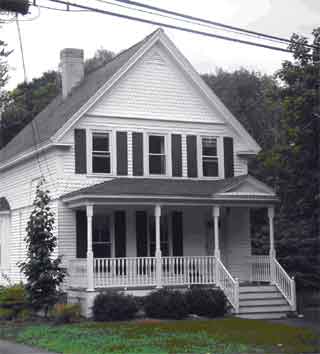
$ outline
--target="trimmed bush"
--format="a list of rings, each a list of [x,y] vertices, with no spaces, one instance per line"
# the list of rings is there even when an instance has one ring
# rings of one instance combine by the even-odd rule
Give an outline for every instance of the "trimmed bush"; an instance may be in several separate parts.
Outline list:
[[[145,312],[148,317],[159,318],[166,318],[179,319],[184,318],[188,314],[188,310],[186,300],[184,294],[178,291],[169,290],[165,289],[161,289],[154,292],[145,297],[144,304],[144,308]]]
[[[124,320],[133,319],[138,310],[138,306],[133,296],[125,295],[121,293],[113,291],[107,291],[96,296],[92,309],[94,321],[105,321]]]
[[[12,320],[15,316],[15,310],[10,308],[0,308],[0,320]]]
[[[219,317],[224,315],[227,311],[227,300],[223,292],[219,289],[209,289],[196,287],[192,288],[186,292],[186,299],[188,306],[189,313],[207,317]]]
[[[0,288],[0,319],[5,320],[10,320],[20,318],[24,318],[27,311],[29,312],[28,308],[26,291],[23,285],[10,285],[12,286],[4,287]]]
[[[56,304],[53,309],[51,313],[51,315],[54,320],[57,324],[72,323],[77,322],[80,320],[81,316],[81,308],[79,304]]]

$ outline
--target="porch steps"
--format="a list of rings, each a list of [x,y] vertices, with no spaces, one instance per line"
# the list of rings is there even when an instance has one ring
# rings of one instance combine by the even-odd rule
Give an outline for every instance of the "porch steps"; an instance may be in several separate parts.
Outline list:
[[[240,285],[239,293],[239,314],[237,314],[237,317],[250,319],[275,319],[282,318],[286,317],[291,308],[287,301],[279,291],[276,286],[272,285],[255,286],[251,285]]]

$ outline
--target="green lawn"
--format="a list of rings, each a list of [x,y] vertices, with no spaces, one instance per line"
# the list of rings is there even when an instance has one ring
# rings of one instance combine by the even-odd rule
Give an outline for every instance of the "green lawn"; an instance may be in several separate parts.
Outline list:
[[[305,353],[318,352],[316,345],[317,336],[309,330],[257,320],[244,320],[232,318],[214,320],[156,321],[142,321],[119,323],[103,323],[85,322],[77,324],[57,326],[47,325],[33,325],[23,326],[19,328],[0,326],[0,336],[9,339],[66,354],[98,354],[143,353],[147,354],[182,353],[220,353]]]

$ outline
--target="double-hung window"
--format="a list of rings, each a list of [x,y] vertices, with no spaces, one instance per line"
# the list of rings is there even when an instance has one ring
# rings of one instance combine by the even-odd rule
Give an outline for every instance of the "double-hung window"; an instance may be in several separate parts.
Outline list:
[[[149,174],[152,175],[165,175],[166,173],[166,153],[165,140],[165,136],[161,135],[149,135],[149,170]]]
[[[218,160],[217,143],[217,138],[214,137],[204,136],[201,138],[202,148],[202,175],[205,177],[217,177],[219,174]]]
[[[93,216],[92,237],[92,245],[94,257],[99,258],[107,258],[111,257],[112,251],[112,242],[110,228],[111,230],[110,215],[102,215],[98,214]]]
[[[92,136],[92,173],[111,173],[111,163],[110,140],[110,133],[102,133],[93,133]]]

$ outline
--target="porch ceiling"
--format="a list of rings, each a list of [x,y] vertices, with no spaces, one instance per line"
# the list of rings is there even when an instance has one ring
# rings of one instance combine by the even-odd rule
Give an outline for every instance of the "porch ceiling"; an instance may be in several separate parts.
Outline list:
[[[71,192],[62,196],[61,199],[71,206],[76,206],[87,203],[94,202],[93,203],[119,200],[123,202],[152,202],[154,201],[177,202],[206,204],[221,203],[240,203],[273,204],[279,201],[276,195],[272,189],[263,183],[248,175],[243,175],[235,177],[221,180],[202,180],[151,178],[119,178],[107,181]]]

